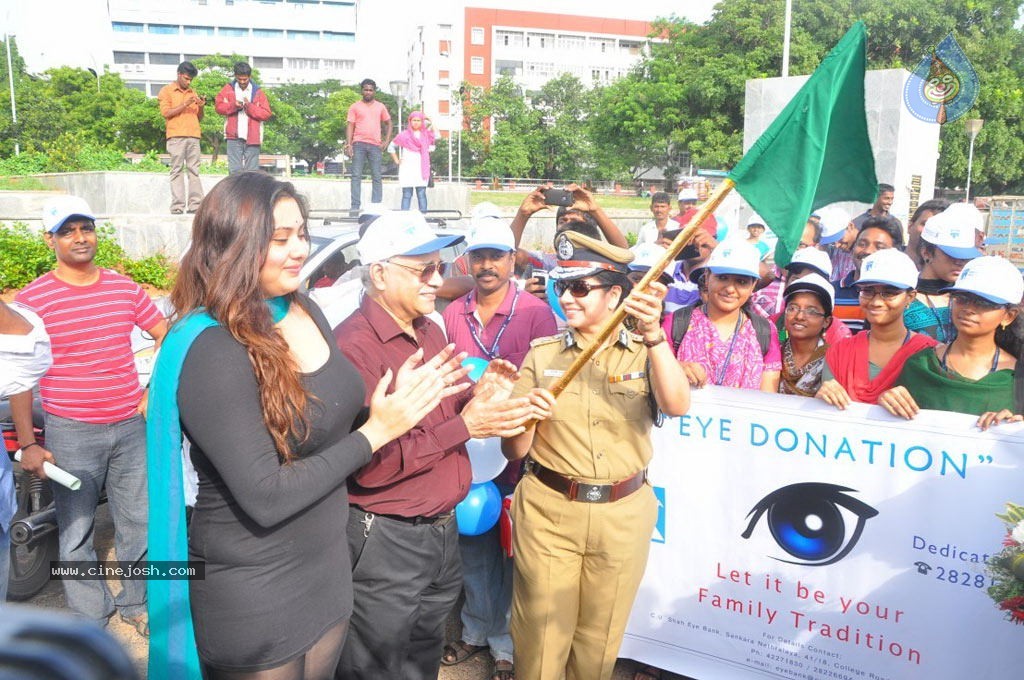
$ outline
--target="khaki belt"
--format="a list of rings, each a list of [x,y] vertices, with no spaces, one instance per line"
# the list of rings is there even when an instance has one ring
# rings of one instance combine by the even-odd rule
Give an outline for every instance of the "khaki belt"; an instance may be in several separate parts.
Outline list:
[[[591,503],[607,503],[617,501],[630,495],[642,487],[646,479],[646,469],[642,470],[629,478],[608,485],[592,484],[576,480],[549,469],[529,458],[526,464],[527,472],[532,473],[540,481],[550,488],[563,494],[570,500]]]

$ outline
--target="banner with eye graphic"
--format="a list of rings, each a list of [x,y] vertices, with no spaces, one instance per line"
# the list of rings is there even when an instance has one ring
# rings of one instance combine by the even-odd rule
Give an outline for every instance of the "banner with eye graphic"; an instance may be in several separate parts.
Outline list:
[[[899,420],[878,407],[855,404],[842,412],[816,400],[710,386],[695,393],[690,413],[655,429],[651,479],[661,506],[645,576],[634,606],[620,655],[702,680],[722,678],[950,679],[1001,677],[1008,669],[1024,667],[1024,626],[1014,625],[988,595],[994,580],[985,563],[1002,550],[1007,527],[996,517],[1008,501],[1024,504],[1024,426],[1010,423],[979,432],[973,416],[924,410],[912,421]]]

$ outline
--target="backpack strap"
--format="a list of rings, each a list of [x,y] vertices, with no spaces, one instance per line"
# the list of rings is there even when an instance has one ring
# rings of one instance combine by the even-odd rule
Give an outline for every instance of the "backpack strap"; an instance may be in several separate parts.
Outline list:
[[[672,313],[671,334],[672,347],[674,352],[678,352],[678,349],[688,329],[695,305],[690,305],[679,308]]]
[[[766,356],[770,348],[771,336],[774,330],[770,321],[756,312],[743,307],[742,311],[750,321],[753,327],[762,355]],[[673,345],[673,351],[677,351],[689,327],[695,305],[690,305],[675,310],[672,315],[671,330],[671,338]]]
[[[755,332],[757,340],[762,352],[762,356],[766,356],[770,347],[771,335],[774,330],[770,321],[763,316],[752,310],[748,310],[744,306],[743,311],[750,320]]]

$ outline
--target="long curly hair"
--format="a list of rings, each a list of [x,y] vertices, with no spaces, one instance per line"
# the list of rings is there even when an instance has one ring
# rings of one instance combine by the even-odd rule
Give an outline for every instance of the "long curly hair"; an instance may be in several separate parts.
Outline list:
[[[273,211],[279,200],[292,199],[298,203],[305,225],[308,215],[306,203],[291,184],[278,181],[262,172],[242,172],[222,180],[204,198],[194,218],[191,245],[182,260],[171,298],[178,319],[201,307],[246,348],[257,379],[264,420],[281,460],[286,463],[294,459],[293,446],[306,440],[309,435],[309,422],[305,412],[310,397],[300,379],[297,366],[281,333],[275,328],[258,279],[275,229]],[[301,297],[292,293],[287,296],[290,302],[304,303]]]

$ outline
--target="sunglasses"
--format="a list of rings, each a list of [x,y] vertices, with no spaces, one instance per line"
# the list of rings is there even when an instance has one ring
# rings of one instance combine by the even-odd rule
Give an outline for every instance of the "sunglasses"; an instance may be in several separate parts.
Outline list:
[[[592,291],[598,289],[606,289],[612,286],[609,284],[591,284],[583,280],[574,280],[568,281],[560,280],[553,283],[556,296],[561,297],[567,290],[574,298],[584,298]]]
[[[63,226],[56,231],[55,233],[57,237],[64,238],[69,237],[77,231],[80,231],[84,234],[93,234],[96,230],[95,224],[83,224],[73,227]]]
[[[390,260],[386,260],[385,263],[396,265],[416,274],[422,283],[428,283],[436,273],[444,277],[448,269],[448,263],[442,262],[438,263],[430,262],[421,268],[415,267]]]
[[[950,300],[959,305],[969,306],[981,311],[992,311],[1006,309],[1007,305],[993,302],[974,294],[962,292],[950,292]]]
[[[881,297],[883,301],[889,302],[893,300],[901,294],[905,293],[907,290],[889,286],[884,286],[880,287],[864,287],[858,289],[858,296],[861,301],[866,302],[870,302],[877,296]]]

